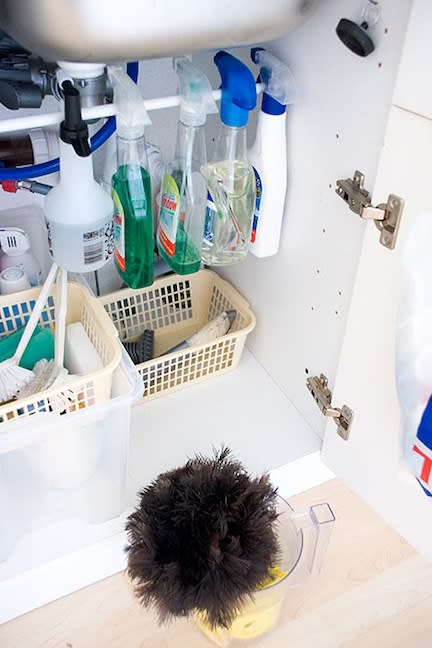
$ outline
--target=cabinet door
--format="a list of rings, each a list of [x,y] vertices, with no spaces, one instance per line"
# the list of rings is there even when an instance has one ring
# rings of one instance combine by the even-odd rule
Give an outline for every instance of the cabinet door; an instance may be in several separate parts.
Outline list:
[[[391,112],[374,192],[375,202],[385,201],[390,192],[405,198],[405,208],[396,249],[390,252],[378,243],[379,233],[372,221],[367,226],[335,385],[333,391],[333,403],[337,406],[347,405],[355,412],[349,440],[345,441],[338,436],[333,421],[328,422],[323,448],[323,458],[330,468],[422,553],[432,559],[432,500],[424,495],[415,479],[404,466],[401,454],[401,419],[395,383],[395,334],[400,285],[400,266],[402,249],[409,227],[420,212],[430,211],[432,217],[432,120],[393,106]]]

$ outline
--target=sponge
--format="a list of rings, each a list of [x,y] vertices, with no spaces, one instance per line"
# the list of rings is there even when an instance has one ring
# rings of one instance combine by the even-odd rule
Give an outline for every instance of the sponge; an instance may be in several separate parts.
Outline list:
[[[81,322],[70,323],[66,328],[64,360],[65,367],[71,374],[81,376],[90,374],[103,368],[104,364],[86,332]]]
[[[35,364],[41,359],[52,360],[54,357],[54,337],[50,329],[37,326],[24,353],[19,366],[26,369],[32,370]],[[25,326],[7,336],[0,339],[0,362],[5,360],[11,358],[14,354],[25,329]]]

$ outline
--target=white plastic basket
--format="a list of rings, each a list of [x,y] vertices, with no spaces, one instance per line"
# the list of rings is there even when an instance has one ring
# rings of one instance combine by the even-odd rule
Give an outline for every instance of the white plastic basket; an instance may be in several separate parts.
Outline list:
[[[137,339],[146,328],[155,331],[155,358],[137,366],[144,383],[144,400],[152,399],[206,379],[212,375],[223,373],[234,369],[239,362],[247,336],[255,327],[256,320],[247,302],[228,282],[220,278],[215,272],[204,270],[197,273],[185,276],[173,275],[158,279],[151,287],[138,290],[126,289],[99,298],[115,325],[122,341]],[[218,340],[165,355],[161,354],[183,341],[221,313],[231,309],[237,310],[237,316],[229,333]]]
[[[68,307],[67,324],[80,321],[101,359],[104,368],[87,375],[68,381],[66,385],[55,386],[26,398],[17,400],[0,406],[0,424],[17,418],[28,417],[38,413],[45,413],[56,411],[60,414],[75,412],[94,404],[102,402],[110,398],[113,371],[120,365],[121,351],[117,342],[118,338],[117,331],[96,298],[83,285],[68,283]],[[0,339],[25,325],[41,288],[35,288],[25,291],[0,297]],[[56,288],[54,287],[40,318],[40,326],[53,328],[55,324],[55,302]]]

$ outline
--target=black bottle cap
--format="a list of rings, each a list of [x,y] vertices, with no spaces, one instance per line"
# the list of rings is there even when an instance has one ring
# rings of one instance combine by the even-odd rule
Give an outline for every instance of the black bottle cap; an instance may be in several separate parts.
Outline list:
[[[374,51],[375,47],[372,40],[365,30],[368,28],[367,22],[359,25],[352,21],[347,19],[341,19],[336,28],[336,32],[341,41],[354,53],[362,57],[366,57]]]
[[[82,119],[80,94],[70,81],[65,81],[62,86],[65,104],[65,118],[60,127],[60,137],[63,142],[68,143],[72,145],[77,155],[81,157],[86,157],[90,155],[91,151],[88,139],[89,135],[87,123]]]

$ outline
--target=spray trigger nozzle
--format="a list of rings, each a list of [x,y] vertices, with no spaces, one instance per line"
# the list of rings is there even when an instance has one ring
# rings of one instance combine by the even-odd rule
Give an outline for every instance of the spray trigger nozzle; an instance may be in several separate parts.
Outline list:
[[[88,140],[89,134],[87,123],[82,119],[81,106],[81,99],[79,91],[76,89],[70,80],[63,81],[62,87],[65,105],[64,104],[65,117],[60,126],[60,139],[64,142],[72,145],[77,155],[81,157],[88,157],[91,152],[90,145]]]
[[[192,64],[186,56],[174,57],[173,64],[179,80],[179,90],[181,95],[180,112],[180,121],[187,126],[200,126],[205,124],[207,115],[218,112],[210,83],[204,73]]]
[[[116,106],[116,118],[118,135],[127,139],[134,139],[144,136],[144,127],[151,124],[151,120],[146,110],[143,99],[138,87],[127,74],[123,68],[118,66],[108,66],[108,75],[113,87],[114,95],[114,102]]]
[[[287,65],[275,56],[264,49],[259,47],[251,49],[251,60],[260,67],[260,78],[265,87],[264,92],[284,107],[295,102],[295,80],[291,71]]]

